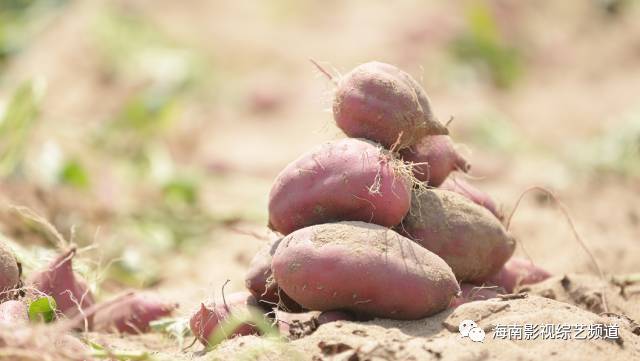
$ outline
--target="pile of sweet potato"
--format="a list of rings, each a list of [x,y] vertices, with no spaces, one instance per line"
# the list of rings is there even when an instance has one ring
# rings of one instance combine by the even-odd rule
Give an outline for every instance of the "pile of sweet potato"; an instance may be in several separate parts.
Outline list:
[[[512,291],[518,284],[536,282],[549,275],[526,261],[511,258],[515,247],[515,239],[502,224],[503,217],[498,207],[489,196],[458,177],[448,177],[453,172],[469,172],[470,164],[457,151],[446,127],[435,118],[428,95],[410,75],[389,64],[371,62],[359,66],[336,81],[333,109],[334,120],[348,137],[319,145],[286,166],[276,178],[269,196],[269,228],[275,232],[274,239],[253,260],[246,278],[246,285],[250,293],[232,294],[229,302],[209,307],[204,306],[192,317],[192,329],[205,344],[212,331],[234,310],[252,309],[298,311],[304,310],[325,311],[323,319],[364,319],[374,317],[418,320],[480,296],[489,297]],[[258,332],[249,323],[236,330],[226,330],[229,335]]]

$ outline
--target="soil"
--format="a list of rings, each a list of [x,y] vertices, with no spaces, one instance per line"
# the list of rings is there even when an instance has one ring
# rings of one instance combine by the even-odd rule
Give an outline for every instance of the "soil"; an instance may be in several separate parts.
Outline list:
[[[519,194],[534,184],[551,189],[567,207],[577,228],[607,277],[602,281],[556,206],[543,195],[524,198],[510,228],[517,241],[516,255],[529,258],[555,276],[537,285],[526,286],[521,296],[473,302],[416,322],[379,319],[363,322],[339,321],[316,327],[307,313],[291,337],[278,340],[249,335],[228,340],[207,353],[188,336],[183,344],[159,332],[135,336],[88,332],[79,336],[117,352],[148,353],[148,360],[541,360],[640,360],[640,295],[635,284],[640,258],[640,176],[636,143],[630,143],[631,164],[619,161],[609,141],[631,133],[640,123],[637,97],[640,81],[640,6],[630,4],[618,15],[604,11],[599,2],[543,0],[531,5],[513,1],[487,1],[506,42],[520,49],[524,69],[511,88],[502,89],[489,79],[486,66],[462,61],[451,55],[451,42],[467,28],[464,2],[402,0],[391,5],[367,1],[296,2],[121,0],[108,3],[95,0],[70,2],[42,20],[42,28],[7,63],[0,80],[0,98],[4,101],[23,80],[37,78],[47,83],[38,121],[28,141],[21,177],[0,177],[0,233],[18,248],[26,275],[40,262],[25,256],[60,246],[60,240],[47,229],[16,215],[10,205],[26,206],[53,224],[66,239],[81,245],[78,257],[99,274],[99,301],[130,288],[144,288],[180,305],[176,317],[187,317],[206,299],[219,296],[227,279],[226,292],[241,291],[250,260],[271,236],[267,226],[267,199],[272,180],[291,161],[322,142],[343,137],[330,115],[332,84],[307,61],[310,56],[334,73],[344,73],[358,64],[375,59],[396,64],[424,84],[438,119],[454,118],[449,131],[472,166],[468,180],[494,197],[508,216]],[[93,141],[133,98],[166,88],[156,85],[180,76],[180,58],[190,53],[198,64],[185,89],[178,87],[172,122],[158,136],[154,129],[122,147],[99,150]],[[101,21],[115,10],[150,26],[163,37],[158,54],[169,54],[158,79],[149,63],[136,67],[137,49],[154,44],[154,36],[143,37],[132,49],[114,51],[102,37]],[[504,340],[496,337],[496,325],[618,324],[619,340]],[[92,182],[88,190],[50,181],[39,159],[52,153],[51,146],[82,163]],[[168,165],[177,175],[193,175],[197,182],[197,207],[161,208],[159,183]],[[107,275],[109,261],[125,258],[138,266],[127,281]],[[157,168],[143,177],[126,165],[141,146],[149,153],[148,162]],[[458,324],[469,318],[487,333],[484,343],[460,337]],[[185,228],[187,233],[179,247],[166,246],[170,235]],[[47,347],[38,346],[38,357],[46,359]],[[52,330],[36,329],[35,341]],[[19,359],[0,350],[0,360]],[[73,359],[53,352],[51,360]],[[135,133],[117,133],[116,142]],[[127,32],[114,37],[124,43]]]

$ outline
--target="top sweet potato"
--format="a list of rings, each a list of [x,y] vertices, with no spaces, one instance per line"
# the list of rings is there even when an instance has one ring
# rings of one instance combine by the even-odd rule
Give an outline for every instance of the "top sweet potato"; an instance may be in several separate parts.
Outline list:
[[[365,138],[380,143],[388,148],[394,146],[398,149],[402,149],[417,143],[424,135],[448,134],[448,130],[433,115],[430,103],[426,93],[418,83],[408,74],[392,65],[379,62],[369,62],[358,66],[339,80],[333,104],[333,112],[336,123],[349,137]]]
[[[269,198],[269,222],[271,228],[285,235],[298,229],[312,225],[336,221],[363,221],[391,227],[400,223],[410,207],[410,192],[412,181],[399,170],[401,166],[388,151],[370,142],[359,139],[348,138],[326,143],[312,150],[290,164],[278,175],[271,190]]]

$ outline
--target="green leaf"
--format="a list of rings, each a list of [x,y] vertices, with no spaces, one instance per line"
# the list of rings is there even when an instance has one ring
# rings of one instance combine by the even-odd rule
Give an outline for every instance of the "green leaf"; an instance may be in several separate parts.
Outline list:
[[[74,187],[83,189],[88,187],[90,182],[88,173],[81,163],[75,160],[70,160],[65,163],[61,170],[58,178],[60,182],[70,185]]]
[[[191,331],[188,317],[181,317],[177,318],[165,318],[150,322],[151,329],[155,331],[164,333],[176,339],[178,343],[179,348],[182,349],[184,344],[184,338],[191,335]]]
[[[34,124],[39,114],[39,105],[40,95],[36,88],[32,82],[25,82],[15,92],[12,97],[3,116],[0,119],[0,176],[12,175],[20,165],[26,148],[28,143],[28,139]]]
[[[28,310],[29,319],[34,322],[41,322],[48,323],[52,322],[55,318],[55,313],[57,306],[55,300],[49,296],[41,297],[30,303]]]

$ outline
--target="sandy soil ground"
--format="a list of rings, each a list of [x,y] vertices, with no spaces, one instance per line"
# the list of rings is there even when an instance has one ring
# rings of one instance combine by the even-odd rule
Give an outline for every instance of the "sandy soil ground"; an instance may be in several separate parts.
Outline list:
[[[265,243],[267,197],[273,179],[288,162],[318,143],[343,136],[333,123],[329,110],[332,86],[306,60],[311,56],[340,74],[360,63],[374,59],[397,64],[420,79],[428,91],[440,119],[455,117],[450,131],[473,165],[472,182],[499,200],[508,214],[522,191],[534,185],[550,188],[566,205],[577,228],[608,278],[638,272],[640,229],[640,173],[603,170],[594,143],[640,122],[638,95],[640,88],[640,6],[631,6],[620,16],[607,15],[589,1],[543,1],[527,5],[512,1],[490,1],[507,40],[521,48],[527,66],[511,90],[501,90],[467,65],[454,66],[447,45],[465,28],[463,2],[399,1],[392,5],[371,1],[271,2],[190,0],[186,1],[115,1],[109,5],[127,14],[142,16],[181,48],[196,51],[212,71],[194,75],[196,79],[213,78],[183,100],[170,134],[162,140],[175,164],[199,170],[201,209],[216,215],[233,215],[233,222],[221,221],[197,244],[151,256],[151,263],[159,270],[153,289],[165,297],[180,303],[179,317],[188,315],[206,298],[219,296],[222,285],[229,279],[228,292],[244,289],[244,273],[252,256]],[[207,354],[196,345],[185,351],[165,335],[119,336],[91,333],[87,338],[118,350],[148,351],[159,359],[174,360],[481,360],[508,359],[531,360],[640,359],[639,296],[634,288],[600,280],[590,259],[574,238],[567,222],[552,201],[539,194],[527,196],[514,216],[511,230],[520,243],[516,254],[528,257],[557,276],[525,290],[525,297],[474,302],[420,321],[375,320],[367,322],[339,322],[321,326],[310,335],[294,340],[275,341],[253,336],[231,339]],[[46,79],[47,91],[30,155],[34,158],[49,139],[56,139],[65,152],[78,154],[95,174],[94,190],[82,193],[63,187],[43,186],[37,182],[1,182],[0,200],[30,207],[49,219],[65,236],[76,225],[80,241],[94,244],[98,250],[120,245],[121,249],[135,249],[140,237],[114,231],[126,216],[143,207],[148,192],[132,186],[121,187],[119,173],[105,166],[110,160],[87,149],[91,132],[109,120],[129,97],[151,81],[134,65],[119,71],[106,64],[105,47],[96,41],[96,21],[108,11],[101,1],[74,2],[59,12],[5,70],[1,95],[23,80],[35,76]],[[495,340],[495,324],[620,324],[619,342],[603,340]],[[459,336],[458,322],[473,319],[487,334],[486,342],[478,343]],[[4,218],[2,233],[23,244],[43,244],[42,237],[25,238],[30,234]],[[611,314],[603,314],[600,293],[606,294]],[[109,293],[125,288],[117,282],[104,282]]]

